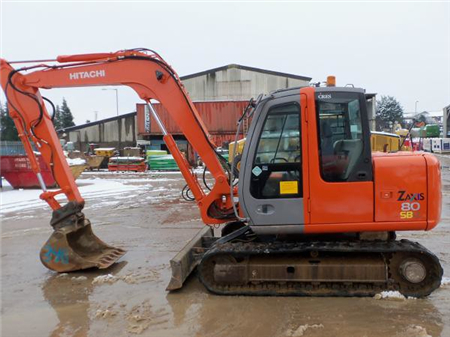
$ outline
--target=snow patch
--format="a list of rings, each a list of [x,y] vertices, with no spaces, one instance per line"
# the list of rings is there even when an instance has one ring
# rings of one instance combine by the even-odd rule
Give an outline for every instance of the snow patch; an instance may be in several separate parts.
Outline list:
[[[156,192],[169,191],[169,189],[164,187],[158,187],[160,188],[153,189],[149,192]]]
[[[88,278],[84,276],[81,276],[77,277],[72,277],[71,280],[77,282],[86,281],[87,279]]]
[[[93,204],[88,207],[85,208],[88,209],[94,209],[103,208],[107,206],[114,206],[120,203],[118,202],[120,201],[101,201],[103,202]],[[115,197],[115,199],[118,199],[120,197]],[[98,225],[98,222],[96,222],[96,225]],[[121,198],[123,198],[122,196]]]
[[[67,162],[68,162],[69,166],[84,165],[86,164],[86,160],[85,160],[81,158],[76,158],[72,159],[70,158],[66,158]]]
[[[142,186],[130,185],[126,185],[121,182],[103,179],[84,179],[77,181],[79,189],[85,200],[100,198],[111,201],[111,196],[120,195],[124,192],[136,190],[143,188]],[[21,211],[40,207],[44,208],[47,206],[46,202],[40,199],[39,197],[42,191],[38,189],[28,189],[26,190],[21,189],[17,190],[4,190],[0,192],[1,205],[0,214]],[[65,198],[65,195],[57,195],[56,200],[64,202]],[[90,203],[87,203],[86,208],[90,207]]]
[[[106,274],[108,275],[102,275],[95,278],[92,282],[93,285],[100,284],[106,284],[104,283],[112,284],[120,280],[124,281],[124,282],[129,284],[133,284],[137,282],[136,277],[130,274],[131,275],[119,276],[115,276],[111,274]]]
[[[100,310],[97,310],[95,314],[95,318],[100,318],[104,319],[118,315],[117,314],[117,313],[108,309],[103,310],[99,309]]]
[[[415,297],[409,297],[407,298],[398,291],[383,291],[383,292],[376,294],[373,298],[377,300],[386,299],[397,300],[416,299]]]
[[[111,178],[111,180],[115,181],[131,183],[146,183],[150,182],[155,181],[154,179],[146,178],[137,179],[132,178],[122,179]],[[152,187],[152,185],[148,184],[147,187]]]
[[[118,279],[114,276],[112,274],[108,274],[106,275],[96,276],[92,282],[93,285],[98,284],[102,284],[107,283],[111,284],[117,281]]]
[[[121,175],[132,176],[134,175],[139,176],[144,176],[149,175],[149,172],[148,171],[144,172],[124,171],[120,172],[116,171],[109,171],[106,169],[101,169],[97,171],[85,171],[81,174],[86,175],[110,175],[114,176],[114,175],[118,176],[117,175],[123,176]]]
[[[442,277],[441,283],[441,287],[449,286],[450,284],[450,277]]]
[[[95,148],[94,151],[111,151],[115,150],[115,148]]]
[[[306,324],[304,325],[300,325],[298,328],[294,329],[288,329],[286,332],[286,336],[291,337],[299,337],[304,336],[304,333],[309,329],[319,329],[324,328],[324,325],[322,324],[315,324],[309,325],[311,324]]]
[[[113,161],[131,161],[142,161],[145,159],[141,157],[130,156],[130,157],[123,156],[121,157],[111,157],[110,160]]]
[[[432,336],[428,334],[426,329],[424,327],[417,325],[413,325],[409,327],[408,327],[406,331],[406,335],[410,337],[432,337]]]

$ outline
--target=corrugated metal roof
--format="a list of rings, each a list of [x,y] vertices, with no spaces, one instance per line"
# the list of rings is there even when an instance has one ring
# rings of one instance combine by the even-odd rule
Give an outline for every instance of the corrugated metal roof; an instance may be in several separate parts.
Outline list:
[[[60,132],[68,132],[73,131],[100,124],[129,117],[136,115],[136,111],[132,112],[104,119],[88,123],[78,125],[57,130],[58,134]]]
[[[313,78],[294,74],[275,71],[258,68],[252,67],[236,64],[230,64],[215,68],[180,77],[181,80],[185,80],[213,73],[224,70],[233,69],[239,69],[266,74],[277,76],[284,77],[301,80],[309,81]]]

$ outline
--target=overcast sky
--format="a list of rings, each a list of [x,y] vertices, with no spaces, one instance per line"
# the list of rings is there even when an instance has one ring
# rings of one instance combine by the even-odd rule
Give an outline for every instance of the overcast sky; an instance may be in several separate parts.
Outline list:
[[[106,52],[135,47],[144,47],[156,50],[168,61],[181,76],[231,63],[239,64],[312,77],[314,81],[324,81],[327,75],[336,75],[338,86],[350,83],[381,95],[395,95],[407,112],[413,111],[418,100],[418,110],[437,111],[450,103],[450,2],[423,3],[403,2],[392,3],[330,2],[265,3],[251,2],[202,3],[132,2],[2,2],[1,15],[1,57],[10,60],[44,59],[63,54]],[[88,120],[94,121],[94,111],[98,111],[99,119],[115,116],[115,91],[102,91],[100,87],[87,88],[46,90],[42,93],[57,104],[66,98],[78,125]],[[134,111],[139,97],[128,87],[119,87],[119,109],[121,114]]]

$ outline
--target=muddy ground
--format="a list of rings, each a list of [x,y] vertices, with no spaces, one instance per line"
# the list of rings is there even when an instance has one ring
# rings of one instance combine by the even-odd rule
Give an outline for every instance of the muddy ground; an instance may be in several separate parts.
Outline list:
[[[2,336],[78,336],[216,336],[256,336],[384,336],[450,336],[450,285],[443,286],[426,299],[421,299],[325,298],[221,297],[207,293],[194,275],[182,290],[172,293],[165,292],[165,288],[170,278],[169,261],[202,226],[196,206],[180,199],[180,190],[185,183],[180,174],[126,174],[86,173],[77,181],[87,189],[98,182],[115,182],[130,187],[106,193],[87,193],[85,213],[92,222],[96,234],[108,243],[125,248],[129,252],[110,270],[78,272],[60,276],[44,268],[38,257],[39,249],[51,233],[49,223],[50,211],[42,204],[2,213],[1,261],[2,265],[1,299]],[[446,276],[450,276],[450,171],[446,168],[443,176],[444,190],[443,215],[441,224],[430,233],[403,232],[400,237],[416,240],[435,252],[444,266]],[[8,188],[4,188],[1,196],[5,203],[12,194]]]

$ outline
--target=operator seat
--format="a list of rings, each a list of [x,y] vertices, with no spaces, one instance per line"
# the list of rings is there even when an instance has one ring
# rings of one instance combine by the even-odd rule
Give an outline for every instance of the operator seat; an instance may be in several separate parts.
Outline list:
[[[322,158],[325,157],[333,156],[335,152],[334,153],[333,138],[333,133],[331,128],[329,124],[325,119],[320,122],[321,126],[321,146]]]
[[[336,154],[344,154],[347,159],[347,167],[343,172],[341,176],[341,180],[347,180],[350,174],[353,170],[359,159],[362,153],[363,149],[363,143],[361,139],[342,139],[344,140],[339,140],[335,142],[334,146],[334,150]]]

